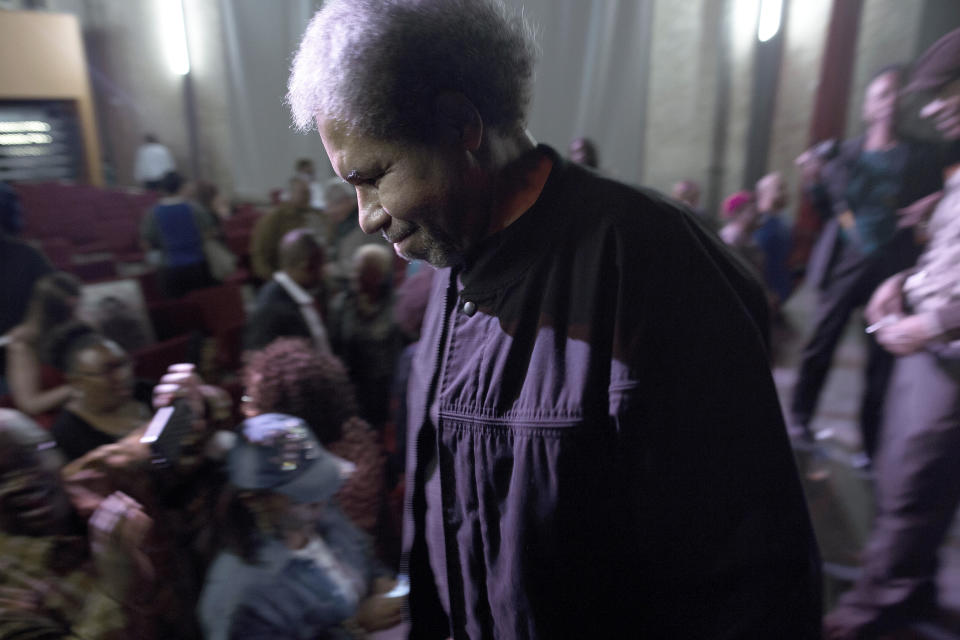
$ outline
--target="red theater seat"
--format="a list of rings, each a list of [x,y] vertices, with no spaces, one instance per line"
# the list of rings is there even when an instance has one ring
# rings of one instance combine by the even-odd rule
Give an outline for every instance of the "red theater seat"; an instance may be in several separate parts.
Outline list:
[[[106,258],[105,259],[73,264],[70,269],[77,277],[86,282],[95,282],[117,278],[116,264],[112,258]]]
[[[160,379],[166,372],[169,365],[186,362],[189,354],[191,336],[183,335],[150,346],[139,350],[132,354],[134,362],[134,370],[137,377],[155,381]]]
[[[205,327],[200,308],[195,302],[185,299],[179,300],[157,300],[148,302],[148,312],[158,340],[165,340],[175,337],[198,332],[203,332]]]

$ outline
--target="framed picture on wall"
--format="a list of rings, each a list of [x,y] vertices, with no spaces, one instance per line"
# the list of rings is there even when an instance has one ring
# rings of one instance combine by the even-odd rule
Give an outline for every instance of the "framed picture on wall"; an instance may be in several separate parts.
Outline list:
[[[78,181],[84,177],[83,147],[75,101],[69,100],[0,100],[0,181],[49,181],[53,180]]]

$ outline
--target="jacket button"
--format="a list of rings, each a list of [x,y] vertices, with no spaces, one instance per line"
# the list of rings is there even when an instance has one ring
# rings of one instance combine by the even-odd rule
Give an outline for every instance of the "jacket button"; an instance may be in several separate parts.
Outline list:
[[[476,312],[477,308],[475,303],[471,301],[466,301],[462,307],[463,312],[469,317],[472,317]]]

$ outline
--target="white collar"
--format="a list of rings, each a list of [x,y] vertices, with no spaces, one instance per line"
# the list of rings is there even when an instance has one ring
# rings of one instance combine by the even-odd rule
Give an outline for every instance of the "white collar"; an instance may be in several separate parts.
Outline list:
[[[278,271],[273,274],[273,279],[280,284],[295,302],[299,305],[306,305],[314,303],[314,298],[298,284],[284,271]]]

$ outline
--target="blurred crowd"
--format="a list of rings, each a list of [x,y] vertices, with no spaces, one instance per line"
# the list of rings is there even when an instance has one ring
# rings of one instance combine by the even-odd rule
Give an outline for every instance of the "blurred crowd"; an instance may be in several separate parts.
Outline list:
[[[149,308],[183,312],[190,356],[163,362],[158,375],[140,375],[141,348],[115,312],[95,320],[82,312],[86,281],[57,267],[20,234],[27,216],[14,187],[1,189],[0,279],[2,352],[0,447],[0,638],[254,638],[357,637],[401,624],[407,596],[399,558],[407,449],[407,386],[435,271],[428,264],[401,261],[383,238],[359,229],[356,191],[342,179],[317,180],[311,160],[296,160],[292,177],[268,209],[253,216],[246,246],[237,251],[227,237],[235,209],[214,184],[185,180],[161,143],[149,135],[137,160],[137,177],[157,198],[139,222],[143,269],[155,277],[156,293]],[[794,253],[786,167],[725,198],[718,213],[703,210],[697,183],[681,179],[671,194],[764,283],[769,318],[782,325],[790,322],[783,310],[802,282],[815,291],[815,316],[798,364],[798,380],[785,417],[794,448],[809,453],[821,445],[811,426],[836,347],[858,309],[864,312],[868,350],[860,422],[863,450],[851,463],[875,474],[878,509],[861,576],[827,619],[827,634],[836,638],[873,637],[903,620],[936,615],[936,556],[960,499],[955,455],[960,445],[960,342],[960,202],[957,146],[958,95],[937,93],[960,77],[960,32],[955,32],[912,67],[885,67],[869,82],[864,100],[862,137],[818,143],[796,160],[804,204],[818,212],[824,228],[810,258]],[[233,339],[203,324],[199,299],[226,288],[244,297]],[[922,141],[903,132],[901,99],[917,92],[942,102],[925,114],[939,123],[939,134]],[[569,148],[570,160],[599,171],[599,153],[590,139],[576,138]]]

